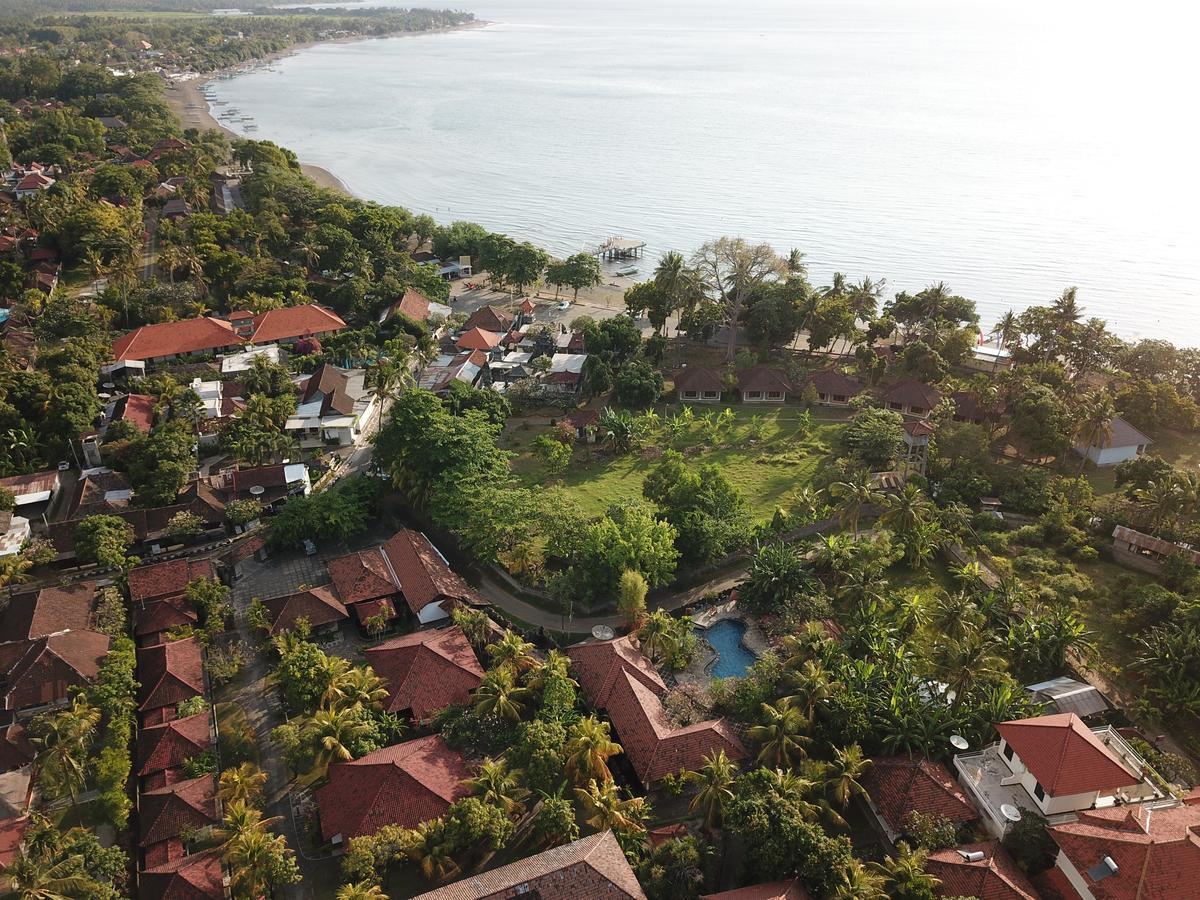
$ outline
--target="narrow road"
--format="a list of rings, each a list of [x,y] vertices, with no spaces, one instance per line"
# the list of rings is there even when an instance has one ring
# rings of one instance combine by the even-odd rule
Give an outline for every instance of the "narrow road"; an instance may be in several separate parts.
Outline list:
[[[158,216],[156,211],[152,210],[146,213],[144,224],[147,237],[143,244],[142,259],[142,281],[155,281],[155,265],[157,253],[157,228]]]

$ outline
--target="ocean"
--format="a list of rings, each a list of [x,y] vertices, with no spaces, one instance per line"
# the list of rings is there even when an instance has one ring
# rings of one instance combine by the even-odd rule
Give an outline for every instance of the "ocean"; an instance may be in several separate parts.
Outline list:
[[[975,0],[642,0],[461,0],[462,5],[494,25],[473,30],[314,46],[257,71],[216,82],[216,95],[259,125],[248,136],[274,140],[333,173],[361,197],[430,213],[441,222],[469,219],[565,256],[619,234],[648,242],[643,274],[666,249],[689,253],[706,239],[729,234],[805,252],[814,284],[827,284],[833,272],[886,279],[889,293],[941,282],[977,302],[986,330],[1004,310],[1051,302],[1066,286],[1077,285],[1082,306],[1125,338],[1153,337],[1200,346],[1200,170],[1195,163],[1200,59],[1191,45],[1200,14],[1191,4],[1013,0],[1000,4]]]

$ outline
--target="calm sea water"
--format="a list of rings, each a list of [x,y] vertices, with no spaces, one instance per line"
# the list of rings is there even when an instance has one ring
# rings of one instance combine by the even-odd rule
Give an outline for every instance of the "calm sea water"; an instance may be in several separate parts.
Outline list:
[[[689,252],[708,238],[730,233],[806,252],[814,281],[825,284],[833,271],[886,279],[890,290],[917,290],[940,279],[976,301],[988,325],[1005,309],[1049,302],[1067,285],[1078,285],[1084,306],[1123,335],[1200,345],[1200,176],[1196,162],[1195,89],[1200,83],[1200,58],[1191,45],[1200,14],[1188,4],[939,0],[611,0],[462,0],[463,5],[495,24],[479,30],[312,47],[261,71],[218,82],[218,95],[258,122],[254,137],[273,139],[338,175],[357,195],[430,213],[443,222],[464,217],[567,254],[617,234],[644,238],[653,256],[670,248]]]

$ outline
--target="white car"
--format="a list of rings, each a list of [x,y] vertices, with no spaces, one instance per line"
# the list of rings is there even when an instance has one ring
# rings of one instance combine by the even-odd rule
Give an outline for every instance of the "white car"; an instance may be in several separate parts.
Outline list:
[[[571,301],[567,300],[561,300],[557,305],[557,309],[560,311],[565,311],[569,309],[571,305]]]

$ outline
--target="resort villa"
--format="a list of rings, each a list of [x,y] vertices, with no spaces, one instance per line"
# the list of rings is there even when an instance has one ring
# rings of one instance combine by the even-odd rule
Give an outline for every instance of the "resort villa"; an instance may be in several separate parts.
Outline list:
[[[1122,418],[1116,416],[1108,424],[1107,432],[1098,434],[1089,442],[1079,442],[1074,445],[1075,452],[1089,460],[1097,466],[1112,466],[1141,456],[1153,441]]]

